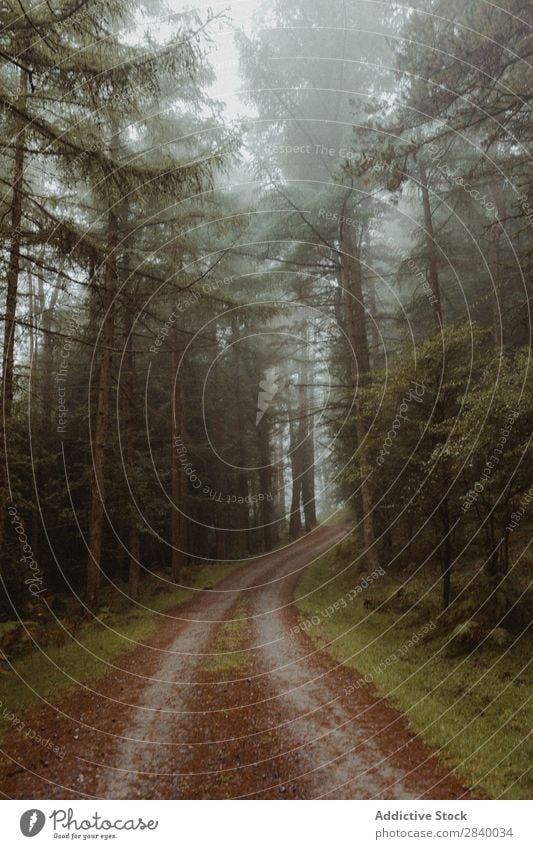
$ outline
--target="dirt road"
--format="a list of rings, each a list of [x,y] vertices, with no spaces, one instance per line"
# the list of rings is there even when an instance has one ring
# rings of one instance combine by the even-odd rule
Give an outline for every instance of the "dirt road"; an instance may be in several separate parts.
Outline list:
[[[346,693],[357,677],[314,649],[303,633],[295,631],[296,613],[290,602],[303,568],[346,536],[346,527],[323,527],[289,547],[256,560],[231,575],[216,587],[177,609],[160,625],[147,646],[134,649],[118,661],[119,668],[92,688],[67,697],[56,710],[36,710],[30,722],[44,735],[52,735],[67,751],[62,761],[31,743],[22,748],[8,740],[4,749],[4,768],[0,791],[10,798],[317,798],[458,799],[468,793],[409,729],[406,719],[366,685]]]

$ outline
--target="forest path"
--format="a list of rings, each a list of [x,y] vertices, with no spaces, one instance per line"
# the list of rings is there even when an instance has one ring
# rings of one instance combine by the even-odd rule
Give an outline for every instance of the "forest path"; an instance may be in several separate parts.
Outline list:
[[[322,798],[460,798],[468,793],[408,727],[407,719],[366,684],[353,688],[357,676],[346,668],[336,668],[330,657],[316,650],[296,625],[298,620],[291,601],[303,568],[349,534],[347,526],[324,526],[288,547],[258,558],[229,576],[213,589],[173,611],[147,642],[121,658],[121,666],[91,689],[68,697],[59,707],[62,713],[41,709],[35,721],[43,735],[53,729],[54,737],[67,747],[66,757],[60,761],[31,743],[26,754],[17,749],[17,763],[11,763],[0,789],[11,798]]]

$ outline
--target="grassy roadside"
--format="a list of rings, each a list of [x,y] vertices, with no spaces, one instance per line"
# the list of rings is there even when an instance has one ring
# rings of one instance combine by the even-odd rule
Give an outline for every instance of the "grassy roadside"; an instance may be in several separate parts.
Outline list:
[[[505,646],[493,644],[468,652],[449,639],[453,628],[439,615],[438,594],[413,581],[401,589],[399,579],[381,576],[350,598],[349,592],[362,583],[365,572],[354,574],[353,567],[343,571],[354,555],[346,544],[312,564],[305,572],[295,594],[302,627],[315,644],[374,683],[377,689],[408,716],[411,726],[476,793],[491,798],[521,799],[531,797],[531,773],[530,716],[527,703],[532,693],[531,669],[524,669],[532,656],[533,642],[531,635],[519,637],[515,633]]]
[[[168,590],[165,584],[152,578],[143,585],[142,607],[132,606],[124,601],[118,604],[118,610],[110,611],[105,607],[100,614],[102,622],[92,621],[82,625],[71,638],[67,638],[62,645],[24,651],[11,659],[13,671],[4,662],[0,678],[0,736],[13,725],[3,711],[19,716],[42,700],[55,704],[76,687],[78,681],[87,685],[114,670],[108,666],[122,654],[134,648],[136,642],[145,640],[161,621],[160,613],[193,597],[196,589],[209,589],[244,564],[236,563],[223,566],[209,565],[195,569],[188,581],[189,586]]]

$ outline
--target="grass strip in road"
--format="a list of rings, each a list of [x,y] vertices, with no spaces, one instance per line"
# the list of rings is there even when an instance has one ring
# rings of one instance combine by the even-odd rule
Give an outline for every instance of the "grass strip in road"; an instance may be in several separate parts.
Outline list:
[[[251,663],[249,648],[251,634],[249,622],[245,606],[240,605],[237,609],[233,611],[229,620],[221,624],[216,635],[213,651],[201,664],[200,671],[213,674],[234,675],[243,675],[249,671]]]
[[[354,574],[353,567],[347,568],[354,555],[349,546],[345,544],[316,561],[305,571],[295,594],[300,616],[300,625],[317,647],[374,683],[379,692],[407,715],[411,726],[476,793],[489,798],[530,799],[532,758],[530,711],[532,688],[531,667],[526,665],[533,655],[532,635],[511,634],[510,646],[486,645],[467,652],[450,640],[453,626],[439,615],[438,588],[431,592],[413,583],[402,589],[399,577],[382,576],[358,592],[353,589],[361,586],[365,572]]]

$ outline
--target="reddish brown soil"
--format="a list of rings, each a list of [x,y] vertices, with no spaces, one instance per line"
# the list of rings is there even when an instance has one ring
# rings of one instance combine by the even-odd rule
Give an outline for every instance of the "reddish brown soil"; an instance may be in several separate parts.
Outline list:
[[[113,671],[90,689],[80,689],[53,708],[35,709],[24,717],[27,726],[67,749],[64,759],[13,732],[4,743],[0,790],[5,797],[21,799],[120,798],[317,798],[458,799],[469,795],[459,781],[409,728],[406,718],[366,684],[353,690],[354,672],[334,664],[330,657],[315,650],[303,634],[290,632],[297,619],[291,601],[303,567],[346,536],[346,527],[323,527],[283,550],[259,558],[227,578],[213,590],[172,611],[174,618],[163,619],[146,647],[137,647],[116,662],[123,671]],[[228,674],[213,670],[213,655],[218,653],[221,623],[246,616],[240,663]]]

